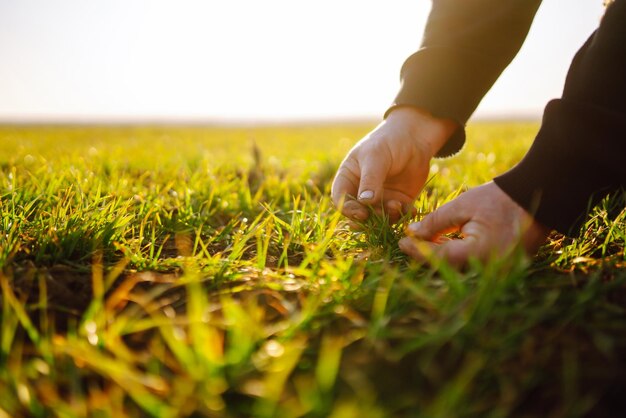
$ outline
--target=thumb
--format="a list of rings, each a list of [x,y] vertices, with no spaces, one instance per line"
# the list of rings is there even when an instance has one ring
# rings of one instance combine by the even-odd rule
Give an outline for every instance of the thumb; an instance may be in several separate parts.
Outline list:
[[[427,240],[431,240],[441,235],[460,229],[470,220],[471,216],[467,211],[465,206],[461,201],[461,197],[458,198],[443,205],[424,217],[420,222],[409,225],[406,231],[411,235],[417,238]]]
[[[386,159],[376,155],[370,155],[365,158],[361,164],[361,172],[358,193],[357,197],[360,202],[370,204],[379,203],[382,199],[384,183],[390,167],[390,162]]]

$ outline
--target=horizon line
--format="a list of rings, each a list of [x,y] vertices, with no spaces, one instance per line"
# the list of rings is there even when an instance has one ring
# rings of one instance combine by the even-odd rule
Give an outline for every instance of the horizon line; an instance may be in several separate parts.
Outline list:
[[[170,125],[205,126],[261,126],[319,124],[340,123],[356,124],[367,123],[377,123],[383,120],[383,116],[365,115],[294,117],[246,117],[236,118],[224,117],[220,118],[212,117],[132,116],[45,116],[32,116],[10,117],[0,116],[0,126],[21,126],[26,125],[53,126],[74,125],[79,126],[114,125],[122,126],[143,125],[165,126]],[[536,112],[512,112],[510,113],[488,113],[472,116],[468,122],[500,122],[504,121],[521,122],[535,122],[541,120],[541,114]]]

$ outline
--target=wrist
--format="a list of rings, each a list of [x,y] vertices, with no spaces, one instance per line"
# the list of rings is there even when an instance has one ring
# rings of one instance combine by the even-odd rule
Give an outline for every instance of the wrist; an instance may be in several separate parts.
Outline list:
[[[420,108],[411,106],[397,106],[389,111],[386,120],[391,123],[400,124],[409,130],[409,134],[417,141],[420,146],[424,148],[431,158],[442,148],[458,127],[457,123],[450,119],[439,118],[434,116],[429,112]]]

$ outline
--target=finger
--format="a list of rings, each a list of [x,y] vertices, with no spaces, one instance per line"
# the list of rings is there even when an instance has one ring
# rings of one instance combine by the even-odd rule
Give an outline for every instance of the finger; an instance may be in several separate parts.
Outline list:
[[[363,231],[363,224],[358,222],[355,222],[351,220],[348,220],[347,222],[347,226],[348,226],[350,230],[356,232]]]
[[[342,164],[339,168],[335,176],[331,189],[331,198],[336,207],[340,207],[344,200],[350,197],[355,198],[358,191],[358,180],[356,176]]]
[[[418,212],[416,207],[414,206],[414,202],[408,202],[402,204],[403,210],[402,208],[403,215],[410,215],[410,217],[414,217],[416,216]]]
[[[385,207],[392,223],[395,223],[403,219],[407,220],[409,218],[415,217],[417,214],[417,210],[413,204],[413,202],[402,202],[398,200],[391,200],[385,203]]]
[[[477,257],[482,258],[480,254],[480,242],[474,236],[461,239],[454,239],[438,244],[438,247],[435,252],[436,257],[441,260],[445,260],[447,263],[456,268],[460,268],[466,265],[470,257]]]
[[[427,215],[419,222],[409,225],[407,229],[409,234],[417,238],[427,240],[431,240],[442,234],[457,230],[470,220],[470,216],[464,210],[462,202],[457,198]]]
[[[437,244],[427,241],[425,241],[410,237],[404,237],[397,243],[401,251],[417,261],[426,262],[431,262],[434,252],[436,248]]]
[[[373,214],[379,218],[387,220],[389,223],[394,224],[402,217],[402,213],[401,209],[402,205],[397,203],[384,202],[382,206],[370,206],[368,207],[370,215]]]
[[[417,211],[412,202],[406,202],[411,199],[404,194],[391,190],[384,190],[385,198],[390,195],[395,197],[384,201],[382,205],[368,205],[369,212],[381,216],[385,216],[393,224],[397,222],[407,215],[412,216],[416,215]]]
[[[386,158],[381,158],[380,155],[373,155],[371,154],[366,156],[360,164],[360,179],[357,198],[360,202],[372,205],[381,202],[383,195],[383,188],[389,169],[390,161]]]
[[[354,197],[358,189],[354,177],[347,169],[340,167],[334,180],[331,191],[331,196],[334,204],[342,213],[344,215],[350,218],[362,221],[368,218],[369,213],[367,208],[363,205],[356,201]]]
[[[392,214],[397,215],[398,219],[402,217],[407,215],[414,216],[417,214],[417,210],[414,205],[412,201],[407,202],[395,199],[390,199],[385,202],[385,207],[388,213]]]
[[[444,261],[454,268],[460,268],[466,265],[470,257],[475,257],[482,258],[480,252],[480,243],[473,237],[462,239],[453,239],[444,241],[441,243],[436,243],[414,239],[416,238],[405,237],[399,241],[399,246],[401,250],[415,260],[428,263],[435,266],[442,261]]]
[[[391,223],[397,222],[402,216],[403,210],[402,203],[396,200],[390,200],[384,203],[385,210],[389,219]]]
[[[460,232],[464,235],[466,235],[462,232],[462,228],[458,226],[451,227],[447,229],[443,229],[434,235],[427,238],[420,236],[416,235],[413,231],[415,228],[411,225],[415,224],[411,224],[405,228],[405,235],[414,238],[422,240],[427,240],[433,242],[439,243],[445,241],[449,239],[458,239],[456,238],[450,238],[446,236],[448,235]]]

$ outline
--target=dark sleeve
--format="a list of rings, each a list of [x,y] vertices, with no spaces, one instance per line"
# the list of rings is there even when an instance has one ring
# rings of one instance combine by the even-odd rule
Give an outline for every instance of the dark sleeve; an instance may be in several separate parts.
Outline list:
[[[538,221],[563,233],[574,232],[590,208],[609,193],[617,192],[626,185],[626,0],[616,0],[607,10],[598,29],[579,50],[570,67],[561,99],[551,101],[545,109],[541,128],[530,150],[521,162],[505,174],[495,179],[496,184],[518,203],[532,213]]]
[[[456,153],[463,145],[465,138],[464,126],[482,98],[514,57],[523,43],[541,0],[434,0],[420,49],[406,60],[401,71],[401,88],[386,116],[395,106],[408,105],[423,108],[438,117],[451,119],[457,122],[460,127],[437,155],[446,156]]]

